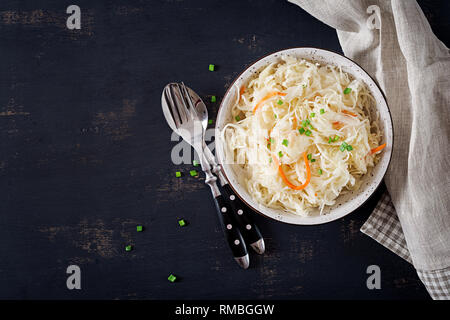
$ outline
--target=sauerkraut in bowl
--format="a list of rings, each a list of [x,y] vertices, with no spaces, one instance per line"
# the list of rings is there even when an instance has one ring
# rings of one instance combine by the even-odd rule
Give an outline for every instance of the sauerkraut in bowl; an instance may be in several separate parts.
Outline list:
[[[322,223],[336,219],[356,209],[370,196],[379,184],[387,168],[392,148],[392,123],[385,100],[375,83],[361,68],[343,56],[328,51],[311,48],[295,48],[275,53],[260,60],[250,67],[237,79],[224,97],[217,119],[217,154],[231,185],[243,200],[256,210],[273,218],[291,223],[304,224]]]

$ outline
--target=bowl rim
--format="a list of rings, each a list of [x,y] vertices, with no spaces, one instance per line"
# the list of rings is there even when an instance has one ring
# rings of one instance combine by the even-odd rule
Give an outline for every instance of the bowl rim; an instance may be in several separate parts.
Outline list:
[[[352,59],[340,53],[333,50],[307,46],[303,47],[290,47],[271,52],[257,59],[252,62],[236,76],[224,94],[216,114],[218,115],[224,106],[224,99],[229,93],[241,76],[243,74],[258,62],[272,55],[283,53],[285,51],[300,49],[311,49],[320,51],[324,51],[341,56],[357,66],[371,79],[380,93],[386,105],[390,121],[390,127],[392,134],[392,142],[390,155],[385,169],[381,176],[380,180],[365,200],[352,210],[344,214],[332,218],[325,221],[318,221],[314,219],[309,223],[298,223],[277,219],[262,212],[247,202],[240,194],[233,185],[227,175],[225,169],[221,170],[233,192],[234,192],[244,204],[258,214],[262,216],[281,223],[301,226],[326,224],[343,218],[358,210],[360,208],[373,196],[380,186],[384,182],[384,178],[390,166],[395,144],[395,137],[392,116],[388,102],[384,92],[378,83],[365,69]],[[216,157],[219,165],[223,168],[220,157]],[[218,125],[216,120],[215,131],[218,132]]]

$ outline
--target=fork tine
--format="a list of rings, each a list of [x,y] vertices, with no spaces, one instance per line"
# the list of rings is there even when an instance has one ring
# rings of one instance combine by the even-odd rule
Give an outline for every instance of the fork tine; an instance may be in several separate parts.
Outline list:
[[[196,113],[196,108],[195,108],[193,103],[192,98],[184,83],[182,82],[181,81],[181,86],[183,94],[183,95],[187,101],[190,109],[192,113],[193,112]]]
[[[178,128],[181,124],[180,118],[176,106],[175,108],[174,100],[171,93],[170,86],[171,86],[170,83],[168,87],[167,85],[164,89],[164,95],[166,100],[170,106],[170,110],[172,115],[172,117],[175,123],[176,128]]]
[[[190,113],[186,104],[186,100],[184,95],[182,89],[178,83],[176,83],[176,86],[179,96],[180,103],[177,103],[177,108],[180,115],[182,119],[182,122],[188,121],[188,120],[190,117]]]

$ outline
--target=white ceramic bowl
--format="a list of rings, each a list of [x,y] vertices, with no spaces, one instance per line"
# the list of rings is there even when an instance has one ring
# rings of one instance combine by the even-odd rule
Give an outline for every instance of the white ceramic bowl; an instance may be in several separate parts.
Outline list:
[[[323,214],[319,216],[319,210],[313,210],[311,216],[304,217],[293,214],[283,210],[269,208],[255,201],[243,186],[239,184],[233,165],[224,162],[223,143],[219,137],[216,138],[216,153],[218,160],[222,165],[226,176],[237,195],[250,207],[257,212],[263,215],[285,223],[304,225],[310,225],[326,223],[343,217],[360,207],[374,192],[382,181],[388,167],[391,158],[393,143],[393,134],[392,121],[389,109],[383,94],[372,78],[356,63],[344,56],[331,51],[315,48],[300,47],[288,49],[276,52],[259,59],[240,74],[227,91],[221,103],[216,120],[216,132],[222,131],[223,127],[232,120],[231,113],[232,102],[236,100],[239,89],[250,78],[265,66],[286,56],[293,56],[324,64],[329,64],[342,67],[343,71],[347,72],[355,78],[360,79],[366,84],[376,101],[376,108],[379,114],[379,123],[383,136],[382,141],[388,143],[381,154],[381,158],[379,162],[371,172],[363,177],[363,182],[359,190],[341,195],[336,199],[336,204],[325,208]]]

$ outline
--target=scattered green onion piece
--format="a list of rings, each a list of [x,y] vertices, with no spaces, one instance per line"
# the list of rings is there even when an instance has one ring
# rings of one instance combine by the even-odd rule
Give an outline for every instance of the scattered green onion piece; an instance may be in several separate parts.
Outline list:
[[[308,136],[311,136],[312,132],[310,130],[306,130],[305,134]]]
[[[181,177],[181,172],[179,171],[176,172],[176,176],[177,178]]]
[[[305,84],[303,84],[302,87],[305,88],[308,86]]]
[[[142,232],[143,230],[143,226],[142,225],[138,225],[136,228],[137,233],[138,232]]]
[[[352,89],[347,87],[347,88],[344,89],[343,93],[345,94],[349,94],[352,90]]]
[[[305,129],[302,127],[300,128],[299,129],[299,133],[301,134],[305,133]]]
[[[277,104],[280,105],[284,104],[282,103],[284,102],[280,99],[281,100],[278,100]]]
[[[215,65],[214,64],[210,64],[209,67],[209,71],[211,71],[211,72],[215,70]]]
[[[274,118],[277,119],[277,115],[275,114],[274,113]]]
[[[312,154],[308,154],[307,157],[308,160],[311,160],[312,158]]]
[[[191,170],[190,173],[191,176],[194,177],[198,175],[198,172],[195,170]]]
[[[132,246],[131,245],[127,245],[125,248],[126,251],[131,251],[132,250]]]
[[[315,159],[311,159],[311,162],[315,162],[317,160]]]
[[[199,166],[199,162],[197,160],[193,160],[193,166]]]
[[[236,121],[240,121],[240,118],[238,114],[235,118]]]
[[[181,218],[178,222],[180,227],[182,227],[186,225],[186,222],[182,219]]]
[[[346,148],[348,152],[349,151],[353,150],[353,147],[350,145],[349,144]]]
[[[280,158],[284,155],[283,154],[282,151],[279,151],[278,154]]]
[[[320,175],[323,173],[322,169],[319,169],[318,171]]]
[[[211,96],[211,102],[216,102],[216,96],[212,95],[214,96]]]
[[[272,163],[273,160],[271,159],[273,158],[269,158],[269,163]]]
[[[269,141],[270,143],[274,143],[274,139],[272,138],[270,138]]]
[[[213,124],[213,120],[211,119],[209,119],[208,122],[208,124]]]
[[[339,140],[339,136],[335,135],[334,139],[333,137],[333,142],[335,142]]]
[[[340,151],[342,151],[342,152],[346,150],[348,145],[346,142],[343,142],[340,146]]]
[[[271,145],[270,143],[267,143],[267,148],[270,149]]]
[[[329,145],[332,141],[333,143],[333,140],[330,136],[328,141]]]
[[[282,143],[283,145],[288,146],[288,140],[286,139],[284,139]]]
[[[315,117],[315,113],[311,113],[310,115],[311,117]]]
[[[320,114],[324,114],[325,112],[326,111],[322,108],[321,110],[320,108]]]
[[[169,281],[173,283],[174,281],[175,283],[176,277],[177,276],[175,276],[171,274],[170,274],[168,278]]]

